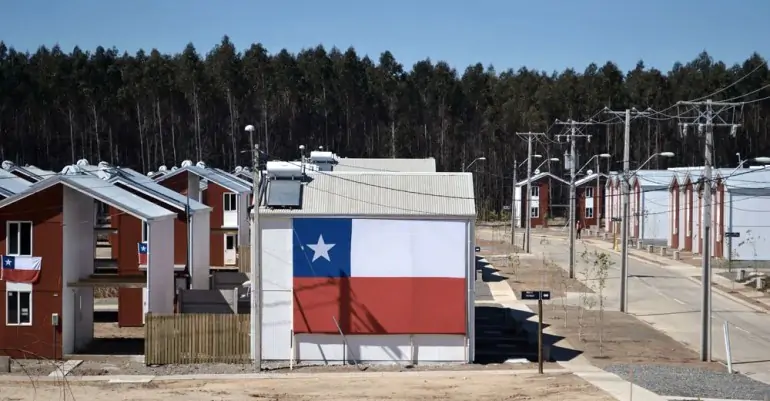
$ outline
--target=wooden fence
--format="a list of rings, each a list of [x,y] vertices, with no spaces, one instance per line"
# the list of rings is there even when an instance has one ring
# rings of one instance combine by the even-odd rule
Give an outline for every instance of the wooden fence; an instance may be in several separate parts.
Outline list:
[[[248,363],[250,359],[250,315],[224,314],[189,314],[159,315],[147,314],[145,328],[145,364],[150,365],[208,363]]]

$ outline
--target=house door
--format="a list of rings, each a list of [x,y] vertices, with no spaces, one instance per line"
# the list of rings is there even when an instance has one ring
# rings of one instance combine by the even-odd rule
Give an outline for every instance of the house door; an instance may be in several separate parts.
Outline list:
[[[142,324],[146,324],[146,315],[148,312],[148,291],[147,287],[143,287],[145,288],[142,288]]]
[[[237,261],[236,243],[237,235],[233,234],[225,234],[224,260],[224,265],[236,265]]]

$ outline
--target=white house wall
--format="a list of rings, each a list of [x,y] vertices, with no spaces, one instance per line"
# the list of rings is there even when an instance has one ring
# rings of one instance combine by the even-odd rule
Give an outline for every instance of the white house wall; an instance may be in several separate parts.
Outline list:
[[[643,188],[641,196],[642,200],[641,209],[640,236],[642,240],[651,241],[664,241],[668,242],[670,238],[669,231],[670,224],[669,223],[670,218],[669,207],[669,190],[645,191]]]
[[[693,219],[692,248],[693,253],[698,254],[702,252],[701,248],[702,228],[702,214],[701,205],[702,199],[699,197],[697,192],[693,192]]]
[[[192,242],[190,245],[192,252],[192,277],[191,279],[192,289],[209,289],[210,281],[209,279],[210,273],[210,213],[199,212],[192,215]],[[187,235],[187,233],[175,233],[175,235]]]
[[[725,195],[726,209],[731,209],[725,216],[725,232],[740,232],[740,237],[724,242],[732,242],[732,250],[733,260],[748,261],[765,261],[770,260],[770,228],[765,222],[765,216],[770,216],[770,196],[731,195],[728,191]],[[712,226],[712,231],[717,234],[716,226]],[[725,248],[725,257],[730,254]]]
[[[237,216],[238,238],[238,247],[247,247],[250,243],[250,223],[249,208],[250,204],[249,200],[252,193],[248,192],[237,194]]]
[[[344,336],[350,349],[344,345],[340,336],[325,334],[305,334],[293,335],[293,228],[291,216],[281,217],[261,217],[259,222],[261,233],[263,294],[262,353],[263,360],[284,361],[292,358],[292,342],[294,351],[293,359],[305,362],[332,363],[349,363],[354,360],[378,363],[397,363],[401,362],[440,363],[461,362],[472,360],[474,351],[466,338],[473,338],[473,325],[468,323],[467,336],[459,335],[351,335]],[[445,245],[451,247],[461,247],[467,251],[463,253],[467,266],[466,274],[467,286],[468,321],[473,323],[475,316],[473,306],[475,302],[475,247],[473,222],[466,222],[465,234],[461,244]]]
[[[76,190],[65,186],[63,194],[63,221],[62,230],[63,242],[62,265],[62,315],[59,320],[62,327],[62,353],[71,355],[89,344],[93,338],[93,288],[68,287],[68,283],[90,277],[94,270],[95,246],[93,202],[92,198]],[[47,262],[43,260],[43,267]]]
[[[165,219],[164,220],[150,221],[148,225],[148,239],[149,247],[148,251],[147,288],[148,297],[147,312],[159,314],[172,314],[174,310],[174,249],[173,243],[174,233],[174,219]]]
[[[679,198],[677,214],[678,218],[678,225],[677,229],[678,245],[677,249],[681,250],[684,248],[687,225],[686,213],[688,206],[686,202],[688,192],[683,189],[679,188],[677,190]]]

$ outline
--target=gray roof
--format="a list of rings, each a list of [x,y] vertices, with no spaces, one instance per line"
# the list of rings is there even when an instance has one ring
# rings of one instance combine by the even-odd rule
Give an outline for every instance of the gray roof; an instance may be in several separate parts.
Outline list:
[[[259,213],[267,215],[292,215],[375,216],[432,216],[474,218],[476,214],[472,173],[386,173],[326,172],[308,172],[309,183],[303,184],[300,209],[284,209],[261,207]]]
[[[229,179],[233,180],[241,185],[245,185],[251,189],[253,185],[252,179],[246,179],[239,174],[230,173],[221,169],[217,168],[211,168],[216,172],[224,176]]]
[[[102,202],[147,221],[162,220],[176,217],[175,213],[144,199],[92,175],[82,174],[84,175],[57,175],[51,178],[43,180],[32,185],[25,191],[10,197],[0,202],[0,207],[19,201],[33,194],[58,184],[62,184],[74,189]]]
[[[21,192],[29,188],[33,184],[28,181],[22,178],[20,178],[8,171],[0,169],[0,188],[4,193],[5,196],[10,196]]]
[[[742,169],[732,174],[728,172],[723,175],[720,173],[716,176],[721,179],[728,191],[734,191],[737,189],[766,189],[770,188],[770,169]]]
[[[609,177],[605,174],[601,173],[592,173],[580,179],[575,181],[575,186],[580,186],[590,182],[594,181],[598,178],[607,178]]]
[[[6,171],[12,172],[17,171],[29,177],[39,181],[57,174],[53,171],[45,170],[30,165],[22,167],[14,164]]]
[[[655,188],[659,189],[668,188],[672,181],[677,175],[675,171],[667,170],[640,170],[635,172],[631,179],[631,183],[632,187],[637,181],[641,188],[646,188],[650,189]]]
[[[561,183],[569,185],[569,182],[549,172],[540,172],[540,173],[533,175],[530,179],[534,182],[546,177],[551,177],[549,178],[555,179]],[[528,181],[529,180],[525,179],[516,183],[516,186],[522,186],[527,184]]]
[[[395,158],[339,158],[333,168],[334,172],[436,172],[436,163],[434,158],[417,159]]]
[[[225,188],[233,192],[239,193],[250,192],[251,188],[236,181],[234,177],[228,177],[218,172],[214,169],[208,167],[204,168],[193,165],[180,168],[176,170],[167,172],[166,174],[158,178],[157,181],[160,182],[187,171],[198,176],[203,179],[207,180]]]
[[[180,210],[186,210],[187,205],[189,204],[191,214],[202,212],[207,213],[211,212],[212,208],[196,200],[190,199],[184,195],[168,188],[143,175],[136,176],[135,171],[123,174],[122,169],[116,169],[116,173],[107,182],[114,183],[119,182],[160,201],[168,204]]]

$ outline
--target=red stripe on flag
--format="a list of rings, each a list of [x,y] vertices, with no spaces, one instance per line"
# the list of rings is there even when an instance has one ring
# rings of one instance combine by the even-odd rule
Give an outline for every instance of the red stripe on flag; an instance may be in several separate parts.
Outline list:
[[[374,278],[355,277],[351,278],[294,278],[294,333],[339,333],[333,318],[337,320],[344,334],[466,334],[466,287],[464,278]]]
[[[33,270],[17,269],[3,269],[3,279],[10,282],[23,283],[35,283],[39,280],[40,269]]]

